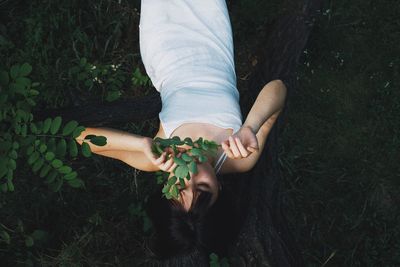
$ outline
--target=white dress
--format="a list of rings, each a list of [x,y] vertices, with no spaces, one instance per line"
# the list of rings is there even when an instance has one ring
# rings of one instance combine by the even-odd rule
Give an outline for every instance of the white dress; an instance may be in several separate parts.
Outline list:
[[[184,123],[196,122],[213,124],[222,128],[233,129],[234,133],[238,131],[243,123],[239,103],[239,93],[236,86],[236,77],[234,64],[232,30],[225,0],[141,0],[141,14],[139,27],[140,51],[145,68],[156,90],[160,92],[162,103],[162,109],[159,115],[160,121],[167,137],[171,137],[174,130]]]

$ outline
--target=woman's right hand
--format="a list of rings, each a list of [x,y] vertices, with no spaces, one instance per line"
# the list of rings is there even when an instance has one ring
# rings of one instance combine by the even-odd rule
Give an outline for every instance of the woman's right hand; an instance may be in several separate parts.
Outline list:
[[[144,137],[143,142],[143,152],[150,161],[161,170],[167,172],[171,172],[176,168],[177,164],[173,162],[175,161],[173,159],[174,157],[174,153],[172,149],[168,148],[165,149],[165,150],[159,157],[153,153],[152,148],[153,143],[153,139],[148,137]]]
[[[248,157],[252,153],[258,151],[259,147],[257,138],[255,134],[250,127],[246,126],[242,126],[238,132],[231,136],[226,140],[221,143],[222,148],[229,158],[234,159],[239,159]]]

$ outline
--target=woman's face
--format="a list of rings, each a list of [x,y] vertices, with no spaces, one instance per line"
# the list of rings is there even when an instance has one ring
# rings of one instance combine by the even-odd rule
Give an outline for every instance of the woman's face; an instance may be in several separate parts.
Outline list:
[[[195,174],[190,173],[191,177],[190,181],[185,180],[186,185],[184,189],[181,189],[180,196],[178,200],[188,212],[192,204],[193,198],[196,194],[203,192],[209,192],[212,194],[211,205],[215,202],[218,196],[219,188],[219,184],[215,172],[210,163],[206,162],[197,164],[198,172]],[[170,177],[174,176],[171,172]]]

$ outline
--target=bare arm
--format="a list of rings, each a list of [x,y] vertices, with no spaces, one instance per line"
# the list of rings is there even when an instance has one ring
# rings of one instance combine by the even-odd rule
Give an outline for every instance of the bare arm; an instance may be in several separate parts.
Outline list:
[[[127,132],[109,128],[86,128],[76,140],[81,145],[86,135],[96,135],[105,136],[107,139],[107,144],[104,146],[97,146],[87,141],[93,153],[112,158],[120,160],[133,167],[145,171],[156,171],[160,169],[149,157],[148,151],[151,150],[151,144],[152,140],[151,138],[133,134]],[[146,156],[145,150],[147,152]]]
[[[86,130],[81,133],[79,137],[76,138],[76,141],[81,145],[84,139],[88,135],[94,135],[105,136],[107,139],[107,144],[104,146],[98,146],[94,145],[89,142],[87,142],[90,146],[92,152],[96,153],[98,152],[114,150],[115,151],[121,150],[128,151],[143,151],[143,147],[144,141],[147,138],[142,136],[129,133],[124,131],[108,128],[91,128],[87,127]]]
[[[226,160],[221,169],[221,173],[238,172],[246,172],[253,168],[260,156],[260,155],[264,148],[265,142],[270,131],[282,109],[285,101],[287,90],[282,81],[278,80],[274,80],[265,85],[259,94],[248,115],[245,122],[239,132],[232,137],[233,141],[230,141],[228,147],[227,142],[223,143],[223,147],[229,158]],[[255,143],[258,149],[248,149],[248,144]]]
[[[285,101],[287,89],[283,82],[279,80],[274,80],[265,85],[259,94],[249,113],[243,126],[247,126],[251,128],[254,133],[257,133],[262,125],[274,114],[280,111],[283,107]]]

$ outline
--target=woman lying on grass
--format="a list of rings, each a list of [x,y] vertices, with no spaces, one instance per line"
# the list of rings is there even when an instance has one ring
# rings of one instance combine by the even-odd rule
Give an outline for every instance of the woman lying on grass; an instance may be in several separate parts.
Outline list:
[[[286,86],[279,80],[271,81],[262,88],[244,123],[242,121],[233,56],[232,32],[225,0],[203,0],[199,1],[179,0],[142,0],[140,26],[140,47],[143,63],[154,86],[161,94],[162,106],[159,129],[155,137],[166,138],[177,136],[184,140],[187,136],[196,141],[199,137],[220,144],[216,156],[208,157],[206,162],[197,164],[198,173],[190,173],[190,180],[185,180],[185,187],[180,189],[178,198],[169,200],[161,196],[161,190],[150,200],[148,212],[155,228],[157,239],[155,251],[159,257],[166,258],[198,252],[202,252],[206,255],[211,252],[223,252],[232,231],[228,225],[215,220],[226,220],[230,216],[224,215],[227,209],[219,205],[219,212],[211,212],[213,215],[210,219],[210,210],[217,205],[221,188],[217,178],[217,173],[232,173],[249,171],[256,163],[263,149],[267,136],[284,105],[286,96]],[[107,144],[103,146],[89,145],[93,153],[120,160],[137,169],[152,172],[161,170],[170,173],[171,178],[177,165],[173,160],[174,152],[167,148],[159,157],[152,151],[153,139],[108,128],[87,128],[78,138],[78,142],[87,135],[99,135],[107,137]],[[179,150],[183,153],[189,147],[181,146]]]

